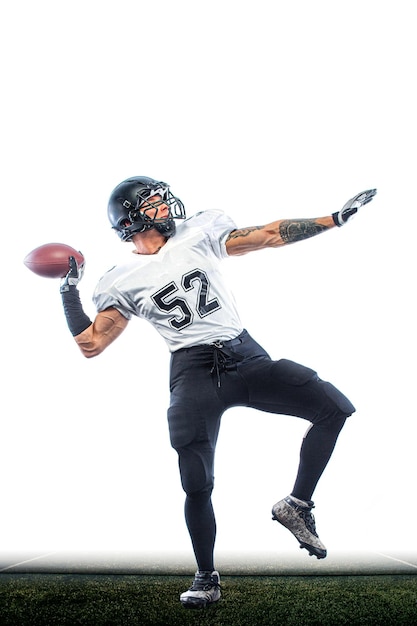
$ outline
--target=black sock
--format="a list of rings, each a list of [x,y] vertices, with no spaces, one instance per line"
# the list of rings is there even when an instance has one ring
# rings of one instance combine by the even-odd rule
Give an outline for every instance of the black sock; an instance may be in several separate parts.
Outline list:
[[[185,504],[185,518],[192,542],[199,572],[207,572],[211,573],[214,569],[213,555],[216,532],[216,524],[211,499],[205,492],[195,495],[187,496]]]
[[[314,490],[330,458],[333,451],[339,434],[345,422],[346,417],[329,419],[324,422],[313,425],[308,431],[303,441],[300,452],[300,462],[297,477],[291,494],[299,499],[308,501],[311,500]]]

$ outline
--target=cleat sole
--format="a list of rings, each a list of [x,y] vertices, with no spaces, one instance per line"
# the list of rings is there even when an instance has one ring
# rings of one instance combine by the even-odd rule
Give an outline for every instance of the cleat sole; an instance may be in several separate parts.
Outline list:
[[[305,549],[309,552],[309,556],[314,556],[318,559],[322,559],[326,558],[327,554],[327,550],[322,550],[318,548],[314,548],[311,546],[307,544],[299,542],[300,544],[300,549]]]
[[[207,609],[212,606],[216,606],[218,604],[219,600],[214,601],[210,602],[204,602],[192,601],[193,600],[185,602],[181,601],[181,604],[183,608],[187,609],[196,610],[200,610]]]

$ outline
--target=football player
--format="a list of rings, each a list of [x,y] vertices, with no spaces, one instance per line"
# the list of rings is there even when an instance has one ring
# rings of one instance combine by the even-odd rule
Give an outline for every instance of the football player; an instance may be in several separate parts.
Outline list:
[[[242,326],[233,297],[221,273],[221,261],[228,256],[241,255],[266,248],[276,248],[306,239],[343,225],[364,205],[371,201],[376,193],[375,189],[361,192],[347,202],[341,210],[324,217],[308,219],[281,219],[265,225],[238,228],[232,219],[219,210],[206,210],[186,219],[183,203],[174,195],[166,183],[146,177],[134,177],[121,182],[111,193],[108,206],[108,217],[112,227],[123,242],[131,242],[136,253],[128,263],[111,269],[98,283],[93,298],[98,312],[92,322],[83,310],[77,286],[82,274],[74,258],[70,257],[70,269],[60,288],[68,326],[83,355],[88,358],[98,355],[123,332],[132,316],[142,317],[150,322],[165,340],[171,354],[169,424],[171,444],[178,454],[181,481],[185,494],[185,517],[197,564],[197,571],[192,586],[179,597],[185,608],[203,607],[220,599],[220,579],[213,558],[216,526],[211,497],[213,487],[214,457],[221,416],[230,407],[243,406],[273,413],[297,416],[310,422],[302,442],[298,470],[291,493],[272,506],[272,518],[287,528],[310,554],[322,559],[326,557],[326,549],[317,532],[313,513],[313,492],[328,462],[345,421],[355,410],[351,401],[330,383],[320,379],[314,370],[287,359],[273,360]]]

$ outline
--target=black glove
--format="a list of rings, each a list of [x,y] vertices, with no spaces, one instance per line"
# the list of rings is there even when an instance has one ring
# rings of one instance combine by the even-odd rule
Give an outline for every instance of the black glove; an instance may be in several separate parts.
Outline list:
[[[353,215],[355,215],[360,207],[370,202],[377,193],[377,189],[370,189],[372,190],[367,190],[360,193],[355,196],[348,201],[339,212],[333,213],[332,216],[334,221],[337,226],[341,226],[345,224]]]
[[[70,285],[77,286],[82,277],[84,271],[85,263],[79,266],[78,265],[75,257],[71,256],[69,258],[69,270],[66,276],[62,279],[60,289],[60,293],[68,292]]]

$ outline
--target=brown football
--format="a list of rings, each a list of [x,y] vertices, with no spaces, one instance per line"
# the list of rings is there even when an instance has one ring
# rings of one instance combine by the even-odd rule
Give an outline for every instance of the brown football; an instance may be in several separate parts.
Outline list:
[[[39,276],[51,278],[63,278],[69,272],[69,257],[74,256],[79,266],[84,263],[84,256],[78,251],[68,245],[60,243],[48,243],[38,247],[33,250],[25,257],[24,262],[26,267]]]

